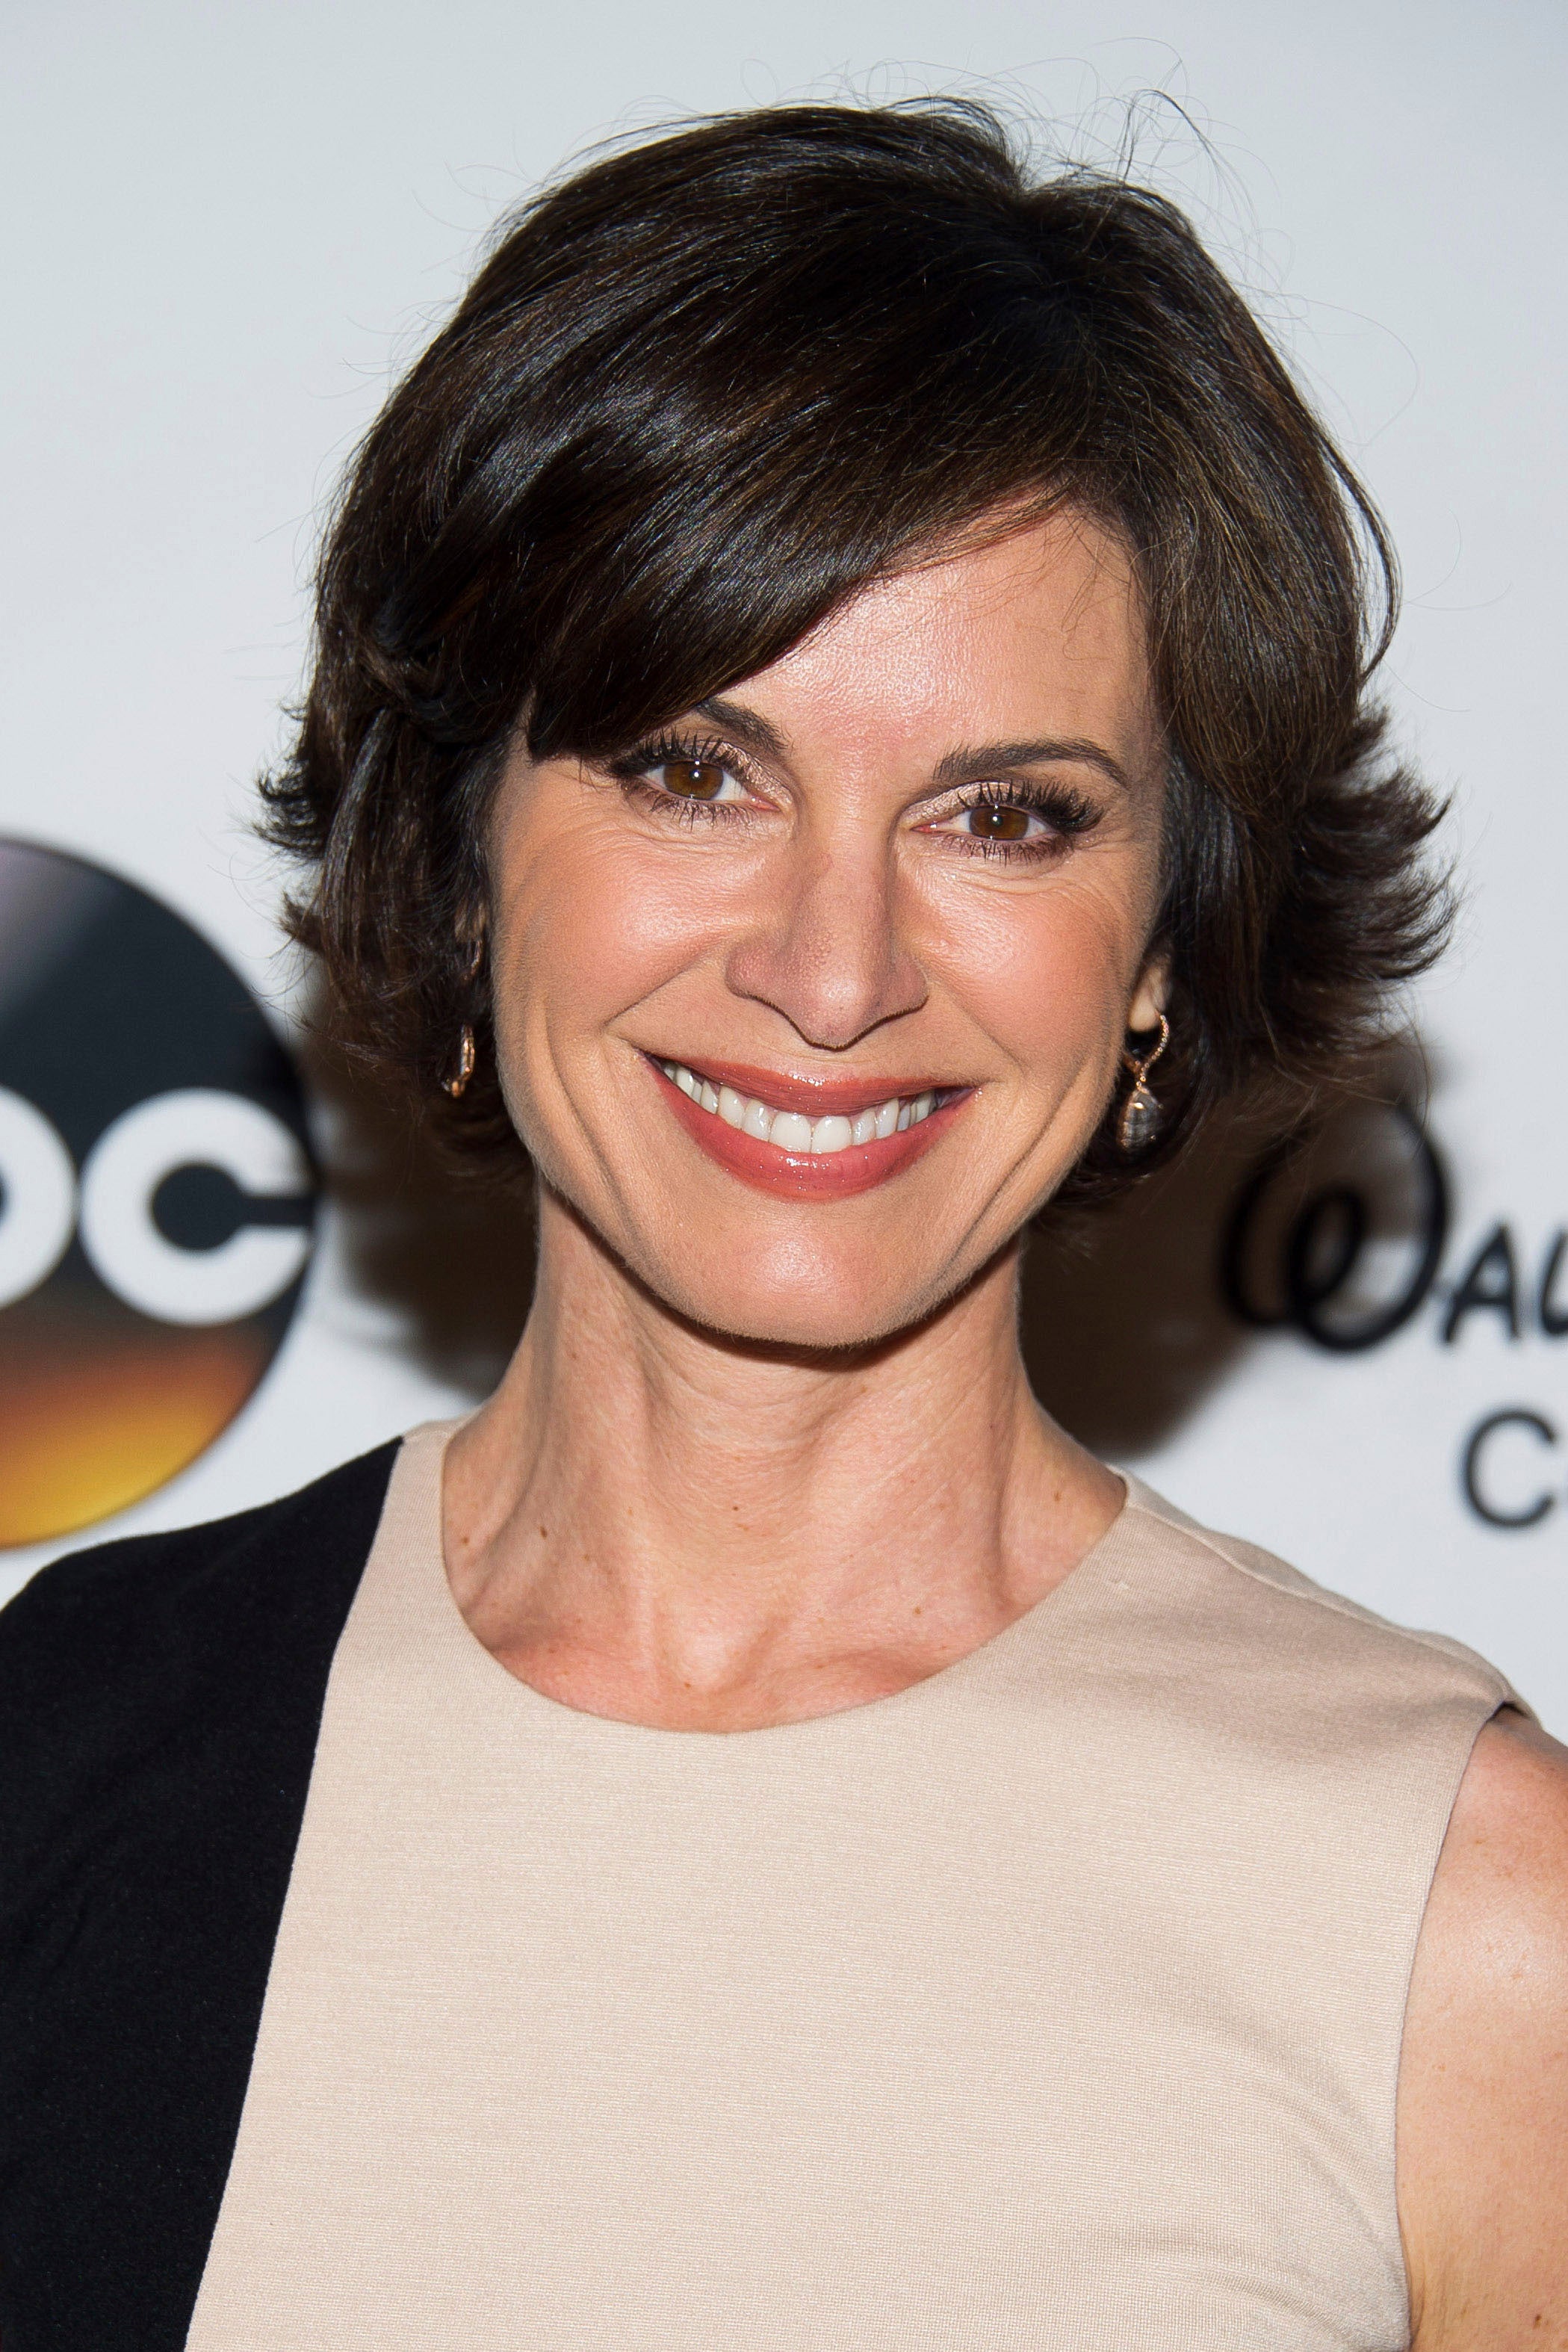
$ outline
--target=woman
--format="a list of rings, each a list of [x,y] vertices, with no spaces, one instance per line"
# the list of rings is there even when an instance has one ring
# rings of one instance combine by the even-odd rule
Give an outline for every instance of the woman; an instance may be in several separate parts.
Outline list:
[[[1367,504],[1254,323],[1176,213],[1148,193],[1071,173],[1033,185],[987,116],[956,108],[779,110],[712,122],[595,163],[524,212],[368,436],[321,568],[318,661],[293,762],[268,788],[275,834],[316,867],[295,928],[322,955],[345,1033],[388,1085],[410,1086],[464,1162],[537,1171],[538,1294],[516,1360],[489,1402],[235,1522],[92,1551],[40,1576],[8,1617],[3,2344],[336,2352],[671,2347],[1497,2347],[1568,2342],[1568,1775],[1498,1674],[1451,1643],[1394,1630],[1093,1461],[1031,1402],[1014,1336],[1020,1236],[1045,1202],[1103,1193],[1155,1164],[1242,1083],[1297,1107],[1343,1075],[1442,929],[1424,793],[1381,755],[1367,593],[1389,564]]]

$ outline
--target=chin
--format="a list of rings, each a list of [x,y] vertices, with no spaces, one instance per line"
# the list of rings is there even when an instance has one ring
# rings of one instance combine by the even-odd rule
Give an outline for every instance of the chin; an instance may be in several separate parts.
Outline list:
[[[758,1296],[753,1289],[738,1296],[721,1289],[714,1296],[689,1290],[686,1296],[670,1297],[666,1302],[685,1319],[719,1339],[754,1349],[829,1354],[852,1353],[885,1343],[925,1320],[939,1301],[882,1300],[855,1307],[812,1297]]]
[[[891,1235],[869,1258],[845,1265],[842,1257],[802,1265],[802,1252],[779,1249],[771,1263],[753,1249],[705,1253],[704,1259],[637,1269],[646,1286],[684,1320],[721,1338],[752,1348],[835,1353],[874,1348],[925,1322],[971,1279],[976,1269],[968,1266],[912,1268],[909,1251]]]

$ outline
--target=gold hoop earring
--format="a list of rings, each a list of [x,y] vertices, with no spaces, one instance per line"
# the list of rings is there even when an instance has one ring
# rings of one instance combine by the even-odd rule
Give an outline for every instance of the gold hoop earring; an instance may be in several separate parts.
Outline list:
[[[476,1049],[474,1029],[466,1022],[461,1028],[457,1062],[455,1071],[442,1081],[444,1089],[454,1100],[462,1097],[474,1073],[476,1060]]]
[[[1123,1106],[1117,1124],[1117,1139],[1122,1151],[1131,1156],[1142,1152],[1155,1140],[1164,1123],[1164,1110],[1146,1082],[1149,1074],[1167,1046],[1170,1035],[1170,1024],[1163,1010],[1158,1016],[1160,1034],[1149,1054],[1141,1057],[1124,1049],[1121,1060],[1133,1076],[1133,1085]]]

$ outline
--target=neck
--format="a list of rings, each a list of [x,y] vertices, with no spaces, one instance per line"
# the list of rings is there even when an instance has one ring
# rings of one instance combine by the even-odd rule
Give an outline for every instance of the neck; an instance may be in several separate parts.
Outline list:
[[[528,1683],[587,1711],[675,1727],[737,1728],[831,1711],[895,1691],[979,1645],[1061,1580],[1116,1515],[1120,1484],[1052,1424],[1031,1398],[1016,1342],[1017,1245],[921,1328],[866,1350],[819,1355],[736,1342],[682,1322],[643,1291],[558,1201],[542,1201],[539,1274],[529,1324],[503,1384],[449,1449],[445,1497],[447,1565],[458,1602],[477,1637]]]

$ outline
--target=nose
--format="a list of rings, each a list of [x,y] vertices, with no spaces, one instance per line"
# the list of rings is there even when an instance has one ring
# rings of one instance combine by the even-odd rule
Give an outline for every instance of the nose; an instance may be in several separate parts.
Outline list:
[[[769,875],[769,898],[727,954],[725,976],[734,993],[778,1011],[809,1046],[841,1052],[883,1023],[920,1009],[929,991],[925,971],[900,933],[896,863],[884,841],[836,842],[801,841],[792,849],[787,876]]]

